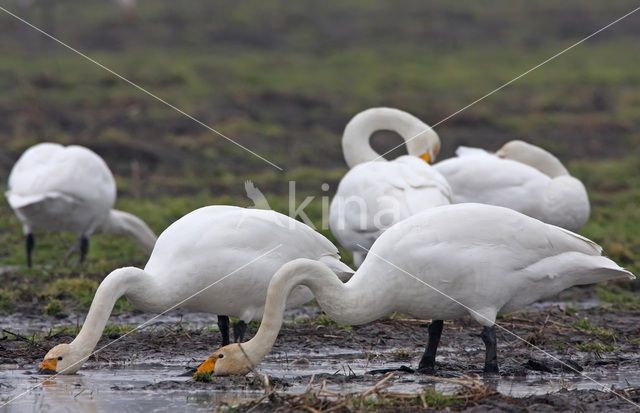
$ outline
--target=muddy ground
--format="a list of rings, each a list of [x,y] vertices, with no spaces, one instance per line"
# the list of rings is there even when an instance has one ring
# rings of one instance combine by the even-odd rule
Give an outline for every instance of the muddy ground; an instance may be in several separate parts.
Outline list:
[[[358,410],[344,401],[345,394],[361,395],[393,371],[394,375],[378,390],[378,400],[386,401],[377,409],[391,411],[397,408],[416,410],[423,408],[419,401],[395,398],[395,394],[418,394],[426,388],[434,388],[438,393],[455,394],[469,390],[450,380],[463,379],[479,385],[466,400],[460,399],[447,408],[466,411],[633,411],[634,406],[620,397],[600,390],[612,388],[635,403],[640,402],[640,330],[640,310],[602,304],[594,297],[593,288],[575,288],[550,301],[534,305],[526,312],[507,316],[498,321],[501,326],[540,348],[535,348],[503,330],[497,333],[501,373],[499,377],[483,377],[484,346],[479,336],[480,328],[472,319],[446,321],[437,361],[438,368],[434,377],[411,372],[417,365],[427,339],[428,320],[407,319],[398,315],[362,326],[345,327],[326,322],[315,305],[291,313],[268,357],[259,367],[258,374],[268,376],[272,394],[266,398],[263,382],[251,374],[246,378],[215,377],[208,383],[192,381],[186,374],[219,345],[220,333],[212,329],[214,316],[175,313],[155,321],[145,329],[126,335],[116,332],[103,336],[97,347],[107,346],[87,362],[77,377],[96,371],[113,372],[113,376],[125,379],[130,372],[150,366],[172,366],[172,371],[148,382],[109,385],[115,399],[139,392],[158,394],[176,392],[188,395],[221,395],[198,400],[199,408],[234,406],[240,410],[267,411],[277,407],[309,411],[302,405],[317,409]],[[16,370],[34,386],[45,377],[36,375],[36,368],[46,351],[56,344],[71,341],[75,334],[39,332],[45,336],[33,336],[28,326],[77,325],[76,315],[55,318],[28,312],[12,316],[26,323],[19,329],[22,334],[6,328],[0,342],[0,371]],[[0,377],[0,391],[3,400],[9,400],[22,390],[15,380]],[[150,318],[149,314],[135,313],[112,317],[111,322],[134,325]],[[339,391],[343,395],[334,397],[318,393],[323,386],[328,391]],[[253,335],[257,329],[252,325],[247,334]],[[294,397],[310,389],[306,397]],[[54,378],[54,383],[67,378]],[[237,395],[229,400],[228,393]]]

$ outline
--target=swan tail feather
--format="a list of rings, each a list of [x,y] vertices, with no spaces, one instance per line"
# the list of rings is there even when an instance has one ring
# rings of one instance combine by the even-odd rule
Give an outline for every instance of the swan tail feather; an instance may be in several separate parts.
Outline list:
[[[607,257],[601,256],[586,255],[582,253],[574,252],[570,252],[547,258],[527,268],[529,274],[538,281],[552,284],[561,283],[563,288],[568,288],[575,285],[580,285],[596,283],[616,279],[635,279],[635,275],[629,271],[619,266],[613,261]]]

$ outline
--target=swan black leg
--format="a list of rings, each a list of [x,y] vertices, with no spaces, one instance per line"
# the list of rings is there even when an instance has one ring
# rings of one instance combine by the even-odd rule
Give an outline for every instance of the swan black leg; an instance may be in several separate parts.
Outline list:
[[[32,266],[32,251],[34,247],[35,243],[34,238],[32,233],[28,233],[26,236],[26,248],[27,264],[30,269]]]
[[[225,315],[218,315],[218,324],[220,332],[222,336],[222,346],[226,346],[226,345],[230,344],[229,335],[229,317]]]
[[[497,342],[496,338],[495,325],[489,327],[484,327],[482,332],[481,337],[486,347],[486,356],[485,361],[484,372],[487,373],[498,374],[499,372],[497,358]]]
[[[237,343],[243,341],[244,335],[247,329],[247,325],[244,321],[240,320],[233,326],[234,341]]]
[[[83,263],[87,254],[89,247],[89,240],[86,236],[82,236],[80,239],[80,262]]]
[[[427,347],[420,361],[418,369],[419,372],[427,374],[433,374],[435,371],[435,360],[436,354],[443,328],[443,320],[433,320],[428,327],[428,332],[429,334]]]

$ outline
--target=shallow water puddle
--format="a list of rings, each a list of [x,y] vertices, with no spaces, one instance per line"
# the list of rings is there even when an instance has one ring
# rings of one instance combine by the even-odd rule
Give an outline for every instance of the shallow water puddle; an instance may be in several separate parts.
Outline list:
[[[138,353],[126,346],[120,348],[121,354],[113,358],[118,364],[88,362],[77,375],[61,376],[39,385],[47,376],[25,374],[25,370],[14,364],[0,365],[0,405],[26,392],[10,404],[0,408],[0,412],[49,411],[128,411],[173,410],[208,411],[223,402],[231,405],[261,397],[265,393],[258,382],[251,386],[250,381],[217,378],[211,383],[197,383],[182,375],[186,365],[195,365],[206,358],[210,351],[199,345],[188,350],[171,342],[169,337],[162,345],[162,352],[150,351],[144,345]],[[338,393],[362,393],[384,378],[385,374],[365,374],[370,370],[398,368],[402,365],[416,367],[423,349],[420,345],[390,340],[378,343],[393,328],[402,327],[397,334],[406,334],[411,329],[405,324],[392,327],[384,323],[352,334],[367,340],[345,342],[335,339],[344,336],[341,330],[318,330],[304,324],[301,329],[311,335],[309,340],[296,340],[298,331],[289,332],[284,344],[273,350],[257,371],[280,385],[278,392],[303,393],[314,375],[314,387],[320,387],[326,378],[326,389]],[[496,378],[477,378],[507,396],[518,397],[555,392],[565,388],[569,390],[640,387],[640,375],[637,371],[639,356],[627,346],[626,353],[604,357],[601,363],[583,363],[588,356],[571,351],[573,359],[587,368],[586,374],[598,383],[577,374],[550,374],[527,371],[525,376],[507,376]],[[480,368],[483,358],[483,350],[477,337],[451,329],[438,354],[438,361],[444,375],[460,377],[474,368]],[[428,386],[440,392],[451,393],[457,388],[455,384],[421,375],[398,372],[388,383],[387,391],[403,393],[418,393]],[[158,332],[175,330],[176,326],[191,329],[209,328],[216,323],[212,315],[173,312],[154,321],[152,327]],[[53,325],[75,325],[69,318],[63,320],[15,314],[2,320],[7,328],[28,336],[34,332],[46,331]],[[520,364],[533,355],[505,341],[502,348],[504,371],[522,371]],[[111,319],[115,324],[137,324],[150,318],[147,314],[125,314]],[[319,311],[312,306],[289,314],[291,319],[312,316]],[[410,352],[411,360],[398,361],[395,356]],[[539,305],[543,309],[560,304],[547,302]],[[218,339],[217,334],[207,336],[214,346]],[[548,340],[567,340],[567,336],[557,336]],[[543,355],[536,354],[542,361],[546,360]],[[124,357],[131,351],[131,359]],[[140,343],[133,341],[133,348]],[[36,369],[35,362],[29,368]]]
[[[144,411],[156,408],[197,411],[207,411],[224,401],[230,405],[260,397],[263,393],[262,389],[250,390],[247,386],[218,383],[193,383],[190,377],[180,377],[187,360],[171,362],[147,362],[119,368],[98,368],[90,363],[76,375],[58,377],[39,385],[47,376],[25,374],[23,369],[0,369],[0,396],[4,403],[29,390],[33,389],[0,409],[0,412],[50,411]],[[316,375],[313,386],[320,387],[322,379],[334,374],[341,375],[329,380],[326,386],[327,390],[344,393],[359,393],[367,390],[386,375],[369,375],[365,373],[371,369],[396,367],[406,363],[372,362],[362,358],[362,353],[337,352],[329,355],[308,358],[309,363],[304,365],[292,365],[274,357],[260,365],[259,373],[281,380],[291,385],[281,390],[290,393],[304,393],[312,375]],[[554,392],[563,388],[574,389],[602,389],[598,385],[579,375],[534,374],[524,377],[505,377],[486,379],[478,378],[505,395],[517,397]],[[427,386],[435,387],[438,392],[451,393],[456,389],[454,384],[432,380],[425,376],[398,372],[387,390],[402,393],[415,393]],[[640,376],[632,371],[602,371],[588,373],[593,379],[609,387],[623,388],[629,385],[640,386]]]
[[[79,374],[67,376],[59,376],[46,382],[46,376],[36,375],[25,375],[23,370],[0,370],[0,383],[3,383],[1,397],[4,403],[20,395],[4,407],[0,408],[0,412],[54,411],[119,411],[128,412],[151,411],[155,409],[183,411],[187,406],[190,411],[210,411],[212,407],[223,401],[232,404],[255,397],[255,395],[231,391],[220,392],[204,390],[181,389],[179,382],[176,389],[146,390],[145,386],[165,381],[184,382],[185,386],[192,381],[190,377],[178,377],[185,370],[181,366],[163,366],[159,364],[142,364],[121,369],[99,369],[83,368]],[[7,385],[14,386],[9,391]]]

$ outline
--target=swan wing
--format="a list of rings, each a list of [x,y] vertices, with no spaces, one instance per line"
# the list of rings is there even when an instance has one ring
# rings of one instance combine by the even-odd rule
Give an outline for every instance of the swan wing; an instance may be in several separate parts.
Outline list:
[[[109,210],[115,201],[116,190],[114,178],[104,161],[97,155],[88,149],[80,146],[70,146],[66,147],[53,143],[42,143],[29,148],[21,157],[14,166],[9,177],[8,199],[14,208],[24,206],[28,203],[38,202],[46,198],[64,197],[76,199],[78,202],[93,205],[102,210]]]
[[[516,310],[537,300],[557,293],[573,285],[584,284],[622,277],[633,277],[630,273],[600,254],[602,249],[593,242],[569,231],[540,221],[507,208],[480,204],[466,203],[439,207],[421,212],[389,228],[376,242],[352,282],[374,283],[392,279],[399,284],[411,285],[412,287],[395,291],[403,297],[397,299],[406,304],[397,309],[417,316],[455,318],[468,313],[484,324],[497,314]],[[468,308],[478,310],[482,316],[469,311]],[[364,281],[367,272],[374,274]]]
[[[445,178],[436,170],[420,159],[410,156],[403,156],[389,162],[369,162],[358,165],[350,170],[343,178],[340,183],[330,209],[330,224],[332,232],[344,247],[352,251],[361,251],[359,245],[366,248],[370,247],[378,236],[388,227],[413,214],[424,209],[450,203],[451,190]]]
[[[452,187],[454,203],[475,202],[507,207],[531,215],[542,208],[542,197],[551,179],[534,168],[515,161],[501,159],[493,155],[467,156],[452,158],[435,164],[435,169],[441,173]]]
[[[463,146],[459,146],[456,150],[456,156],[460,157],[469,156],[495,156],[495,155],[483,149]]]
[[[339,264],[338,250],[331,242],[308,226],[289,217],[270,210],[251,209],[229,206],[208,206],[193,211],[172,224],[159,237],[144,271],[155,276],[157,281],[179,297],[190,297],[195,292],[200,291],[197,297],[192,298],[185,306],[194,310],[225,314],[246,320],[260,319],[263,311],[269,281],[282,265],[296,258],[307,258],[324,262],[343,277],[352,272],[346,265]],[[307,288],[301,286],[293,291],[286,302],[290,306],[299,305],[310,300],[313,296]]]

